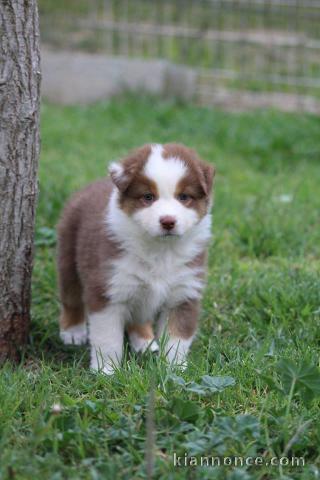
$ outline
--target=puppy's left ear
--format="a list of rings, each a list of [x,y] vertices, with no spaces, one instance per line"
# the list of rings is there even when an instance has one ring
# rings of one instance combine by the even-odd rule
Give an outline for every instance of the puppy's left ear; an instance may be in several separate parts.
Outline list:
[[[201,183],[203,189],[206,195],[210,195],[213,185],[213,181],[215,174],[215,170],[214,166],[207,163],[203,163],[202,165],[203,179]]]

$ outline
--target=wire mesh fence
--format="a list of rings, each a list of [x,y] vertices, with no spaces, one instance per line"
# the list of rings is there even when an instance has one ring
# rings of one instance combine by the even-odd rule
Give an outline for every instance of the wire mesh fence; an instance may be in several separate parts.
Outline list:
[[[254,98],[280,98],[279,94],[288,101],[295,101],[298,107],[310,109],[311,102],[320,102],[320,0],[145,0],[70,0],[66,2],[59,0],[40,0],[42,40],[58,48],[78,49],[93,52],[103,52],[109,55],[145,58],[162,58],[196,69],[198,74],[196,101],[207,104],[214,103],[228,96],[232,99],[238,98],[251,92]]]

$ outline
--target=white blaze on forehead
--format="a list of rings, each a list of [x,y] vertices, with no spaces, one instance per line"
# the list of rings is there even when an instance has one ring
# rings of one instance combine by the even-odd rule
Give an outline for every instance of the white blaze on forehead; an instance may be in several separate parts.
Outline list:
[[[159,196],[168,198],[173,196],[178,183],[185,175],[187,171],[187,168],[183,161],[178,158],[173,157],[165,158],[162,157],[163,149],[162,145],[152,145],[152,150],[144,169],[144,174],[156,183],[159,192]]]

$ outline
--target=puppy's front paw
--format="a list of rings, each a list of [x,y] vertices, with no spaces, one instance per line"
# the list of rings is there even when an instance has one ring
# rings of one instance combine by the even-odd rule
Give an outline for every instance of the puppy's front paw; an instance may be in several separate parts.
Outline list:
[[[102,373],[108,376],[112,376],[115,372],[115,368],[111,365],[106,365],[102,368],[99,368],[95,366],[91,366],[90,369],[93,373]]]
[[[76,325],[64,330],[60,330],[60,337],[64,344],[69,345],[82,345],[86,343],[87,343],[88,338],[87,327],[86,323],[81,323],[83,324]]]
[[[135,333],[131,333],[129,336],[130,342],[130,344],[133,350],[138,353],[144,353],[148,350],[153,353],[154,353],[159,351],[159,346],[157,342],[154,338],[152,339],[146,339],[141,337]]]
[[[183,370],[185,370],[187,366],[187,355],[192,339],[185,339],[170,337],[167,342],[166,347],[166,355],[167,359],[171,365],[175,365],[179,366]]]
[[[114,363],[109,357],[108,360],[103,359],[101,355],[97,354],[97,352],[93,351],[92,353],[90,365],[90,370],[94,373],[102,373],[109,376],[114,374],[115,372],[116,366],[119,365],[119,362]]]
[[[115,372],[115,368],[111,365],[107,365],[105,366],[104,366],[102,370],[100,371],[104,374],[108,376],[110,376],[114,375]]]

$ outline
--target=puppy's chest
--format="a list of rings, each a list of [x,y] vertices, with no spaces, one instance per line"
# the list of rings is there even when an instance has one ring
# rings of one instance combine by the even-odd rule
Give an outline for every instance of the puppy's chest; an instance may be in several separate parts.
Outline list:
[[[172,308],[185,300],[199,297],[202,286],[202,282],[199,274],[199,270],[189,266],[186,260],[173,254],[169,254],[146,259],[142,259],[132,254],[127,254],[113,262],[112,277],[109,285],[108,294],[114,302],[126,303],[132,314],[139,316],[141,321],[145,321],[150,319],[150,317],[164,308]]]

